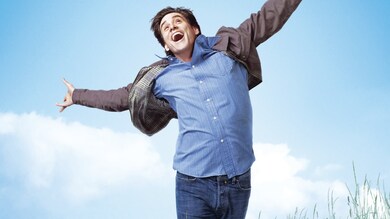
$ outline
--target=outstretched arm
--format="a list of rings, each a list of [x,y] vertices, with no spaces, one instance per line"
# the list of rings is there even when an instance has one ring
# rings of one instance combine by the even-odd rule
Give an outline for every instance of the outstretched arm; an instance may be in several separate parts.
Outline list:
[[[223,37],[222,39],[214,48],[221,51],[227,50],[228,46],[230,51],[234,52],[238,58],[246,59],[239,56],[246,56],[249,51],[249,47],[253,46],[257,47],[258,46],[280,30],[300,4],[302,0],[267,0],[262,6],[260,10],[250,15],[250,17],[241,23],[238,28],[221,27],[216,34]],[[250,44],[247,43],[249,40]]]
[[[66,108],[74,104],[100,109],[108,111],[117,112],[124,111],[129,109],[128,98],[130,89],[132,84],[126,86],[118,89],[108,90],[99,90],[79,89],[75,89],[73,85],[64,79],[64,82],[68,90],[63,103],[57,103],[56,105],[60,107],[60,113]]]
[[[267,0],[262,7],[257,13],[253,13],[250,17],[240,25],[239,29],[242,31],[248,31],[251,36],[252,41],[257,46],[279,31],[284,25],[301,2],[303,0]]]
[[[262,82],[261,68],[259,56],[257,52],[257,47],[263,42],[280,30],[292,14],[295,11],[302,0],[267,0],[258,12],[250,14],[250,17],[241,23],[238,28],[222,27],[218,30],[217,35],[220,36],[220,40],[213,48],[219,51],[224,51],[236,58],[245,65],[249,72],[248,85],[249,89],[251,89]]]

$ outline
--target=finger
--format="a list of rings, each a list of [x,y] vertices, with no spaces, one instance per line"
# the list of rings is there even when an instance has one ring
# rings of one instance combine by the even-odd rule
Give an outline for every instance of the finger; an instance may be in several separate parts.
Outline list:
[[[56,106],[60,107],[64,107],[65,105],[61,103],[56,103]]]
[[[64,78],[62,78],[63,82],[66,84],[71,84]]]
[[[67,107],[71,105],[67,102],[62,102],[64,103],[56,103],[56,106],[61,107]]]
[[[57,103],[56,102],[56,106],[60,107],[59,112],[63,112],[64,110],[67,106],[63,104]]]
[[[64,78],[63,77],[63,82],[66,86],[68,90],[68,93],[72,94],[75,88],[74,88],[73,84],[72,84],[69,82]]]
[[[63,77],[63,83],[68,87],[66,88],[70,88],[74,86],[64,78]]]

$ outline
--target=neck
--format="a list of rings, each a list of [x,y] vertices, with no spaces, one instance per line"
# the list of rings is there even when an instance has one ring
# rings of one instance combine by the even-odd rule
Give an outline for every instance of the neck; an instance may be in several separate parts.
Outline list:
[[[190,51],[177,54],[174,54],[176,58],[184,62],[190,62],[192,59],[192,50]]]

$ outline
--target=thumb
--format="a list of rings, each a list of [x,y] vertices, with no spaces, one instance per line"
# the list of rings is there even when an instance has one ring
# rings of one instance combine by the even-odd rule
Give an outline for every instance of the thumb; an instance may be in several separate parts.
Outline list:
[[[66,86],[68,90],[72,93],[74,89],[74,86],[64,78],[63,77],[63,82]]]

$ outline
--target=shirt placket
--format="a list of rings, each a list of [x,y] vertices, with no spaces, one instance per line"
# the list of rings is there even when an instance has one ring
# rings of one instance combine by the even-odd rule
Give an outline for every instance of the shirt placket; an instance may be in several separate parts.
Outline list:
[[[200,94],[203,100],[203,104],[207,110],[208,116],[208,120],[212,122],[209,123],[212,125],[212,130],[217,142],[215,146],[219,153],[216,154],[221,155],[221,161],[223,166],[225,170],[228,175],[234,175],[236,171],[235,170],[234,165],[232,161],[232,154],[230,150],[230,142],[226,137],[226,133],[225,133],[222,119],[218,112],[215,102],[214,93],[210,88],[209,83],[218,83],[218,81],[214,81],[205,75],[209,73],[209,69],[205,68],[202,66],[192,65],[191,71],[197,81],[198,81],[199,85]]]

